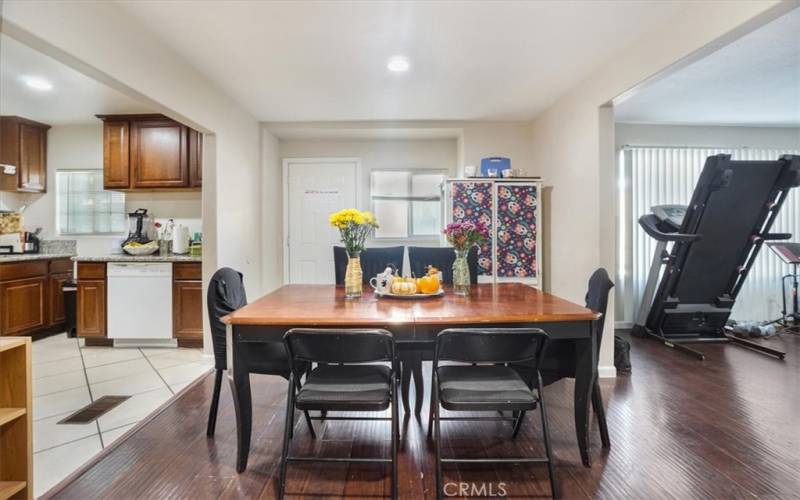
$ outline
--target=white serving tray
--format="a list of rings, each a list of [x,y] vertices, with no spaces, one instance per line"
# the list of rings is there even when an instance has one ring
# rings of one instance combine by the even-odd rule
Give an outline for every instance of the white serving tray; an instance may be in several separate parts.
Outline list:
[[[440,289],[437,293],[429,294],[419,293],[403,295],[399,294],[395,294],[388,292],[385,293],[381,292],[375,291],[375,296],[382,298],[387,298],[400,299],[411,300],[424,299],[436,297],[440,297],[444,295],[444,290],[440,288]]]

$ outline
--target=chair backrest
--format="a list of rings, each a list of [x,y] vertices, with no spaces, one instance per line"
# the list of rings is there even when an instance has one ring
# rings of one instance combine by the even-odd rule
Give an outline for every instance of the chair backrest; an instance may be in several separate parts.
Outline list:
[[[424,276],[427,272],[427,266],[432,265],[442,272],[442,280],[444,284],[452,284],[453,280],[452,266],[455,260],[455,252],[453,248],[449,247],[413,247],[408,247],[410,267],[413,276],[419,277]],[[470,275],[470,280],[472,284],[477,284],[479,270],[478,267],[478,247],[473,246],[468,254],[467,259]]]
[[[361,252],[360,260],[363,276],[363,284],[368,283],[371,278],[384,271],[389,264],[393,265],[401,276],[403,271],[404,249],[403,245],[394,247],[376,248],[367,249]],[[336,285],[344,285],[345,274],[348,258],[345,248],[340,246],[333,246]]]
[[[220,319],[247,304],[246,294],[241,273],[233,269],[225,267],[216,271],[210,281],[207,293],[207,304],[215,361],[215,368],[220,369],[226,369],[226,326]]]
[[[539,328],[465,328],[463,329],[447,329],[442,331],[437,335],[434,359],[434,366],[437,366],[439,361],[452,361],[468,363],[518,363],[527,362],[528,366],[533,366],[530,362],[535,362],[535,368],[539,366],[543,349],[549,336]]]
[[[304,362],[354,364],[387,361],[395,362],[395,348],[394,337],[390,332],[380,329],[320,329],[296,328],[288,331],[283,338],[291,360],[293,364],[300,361]]]
[[[588,289],[586,296],[586,307],[597,313],[601,313],[603,316],[599,321],[597,327],[597,343],[598,349],[602,338],[610,290],[616,285],[610,280],[607,271],[603,268],[598,268],[592,275],[589,280]]]

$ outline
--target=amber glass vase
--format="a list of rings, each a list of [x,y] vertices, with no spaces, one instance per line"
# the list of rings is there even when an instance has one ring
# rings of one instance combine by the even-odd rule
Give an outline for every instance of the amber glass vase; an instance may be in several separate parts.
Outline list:
[[[363,290],[363,275],[360,260],[360,252],[348,253],[348,261],[346,269],[344,282],[345,286],[345,298],[350,299],[361,298]]]

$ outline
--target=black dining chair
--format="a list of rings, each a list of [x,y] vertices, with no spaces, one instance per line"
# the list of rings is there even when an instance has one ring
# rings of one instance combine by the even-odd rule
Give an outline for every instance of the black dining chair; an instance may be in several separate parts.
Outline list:
[[[292,370],[290,375],[279,485],[279,498],[283,498],[287,466],[291,462],[326,462],[391,463],[392,477],[392,499],[397,497],[398,479],[397,458],[399,434],[398,411],[399,370],[393,335],[386,330],[334,329],[310,329],[296,328],[288,331],[283,337],[292,367],[297,369],[310,363],[319,364],[307,375],[305,383],[301,388]],[[374,420],[391,421],[391,459],[373,458],[291,456],[289,453],[294,410],[329,412],[379,412],[391,407],[391,417],[324,416],[310,418],[329,421],[340,420]]]
[[[416,247],[412,246],[408,247],[410,267],[413,276],[420,277],[427,274],[427,267],[431,265],[442,271],[442,280],[443,284],[452,284],[453,280],[452,266],[455,260],[455,252],[453,248],[449,247]],[[473,246],[470,250],[467,256],[467,261],[470,274],[470,282],[477,285],[478,279],[478,247]]]
[[[576,368],[576,356],[573,343],[567,342],[551,341],[547,347],[547,351],[542,364],[539,369],[545,386],[549,385],[565,378],[575,378]],[[585,304],[587,308],[603,316],[596,323],[596,338],[595,350],[599,353],[602,339],[609,294],[614,285],[605,269],[600,267],[591,276],[588,285],[588,289],[585,299]],[[610,447],[610,441],[603,400],[598,380],[595,379],[592,390],[592,406],[597,418],[601,441],[603,447]],[[525,377],[532,368],[522,365],[513,365],[513,367]]]
[[[444,330],[437,335],[432,369],[431,410],[428,433],[429,437],[434,429],[436,465],[437,498],[442,498],[443,478],[442,465],[446,463],[547,463],[553,498],[557,495],[552,452],[547,418],[542,390],[543,384],[538,369],[548,337],[542,330],[533,328],[468,328]],[[515,416],[538,408],[540,409],[546,457],[456,458],[442,458],[442,450],[441,421],[507,420],[513,422],[513,436],[517,435],[522,421],[520,417],[505,417],[502,412],[512,412]],[[483,417],[467,416],[441,417],[441,408],[454,412],[500,412],[500,416]],[[523,362],[532,369],[527,381],[508,364]],[[443,361],[457,364],[440,365]]]
[[[223,373],[227,368],[226,327],[221,318],[246,305],[247,301],[242,273],[227,267],[216,271],[210,281],[207,294],[207,303],[215,361],[215,380],[207,427],[207,436],[214,437]],[[248,344],[247,362],[251,373],[274,375],[289,379],[291,370],[288,355],[282,340],[266,343],[256,343]],[[314,432],[307,411],[305,416],[312,433]],[[308,369],[308,365],[296,365],[302,372]]]
[[[395,246],[397,247],[374,248],[367,249],[361,252],[360,260],[363,276],[363,283],[367,284],[371,278],[384,271],[389,264],[393,265],[397,271],[396,275],[402,275],[403,270],[404,250],[404,246]],[[347,252],[344,247],[338,246],[333,246],[336,285],[344,285],[346,268],[348,260]]]

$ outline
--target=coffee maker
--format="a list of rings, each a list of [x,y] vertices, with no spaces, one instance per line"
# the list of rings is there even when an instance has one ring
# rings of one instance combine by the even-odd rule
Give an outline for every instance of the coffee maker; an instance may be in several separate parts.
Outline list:
[[[123,247],[131,242],[135,242],[145,244],[151,241],[150,234],[152,234],[152,217],[148,215],[148,209],[139,208],[133,212],[128,214],[128,221],[129,231],[128,236],[122,244]]]

